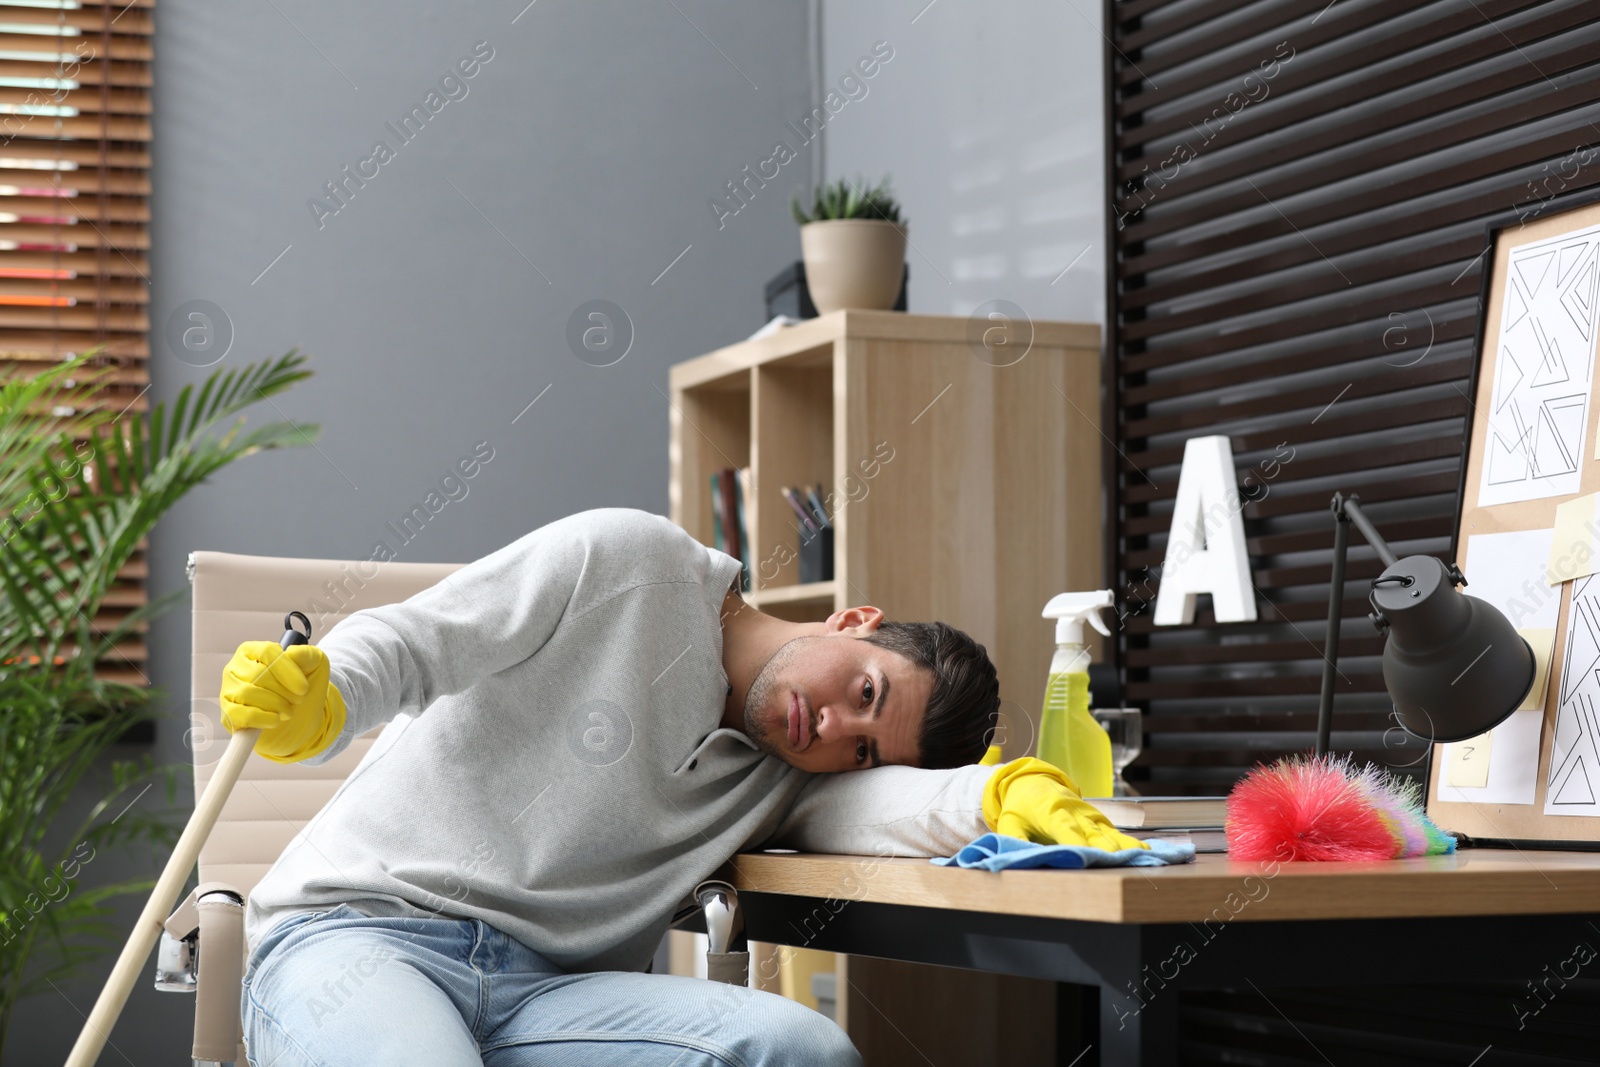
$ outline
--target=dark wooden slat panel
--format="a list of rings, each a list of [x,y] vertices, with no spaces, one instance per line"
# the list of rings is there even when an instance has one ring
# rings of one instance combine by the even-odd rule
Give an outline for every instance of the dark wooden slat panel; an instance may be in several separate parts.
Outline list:
[[[1452,464],[1451,469],[1435,473],[1413,474],[1397,477],[1390,470],[1350,471],[1341,484],[1343,491],[1358,492],[1362,501],[1369,504],[1389,500],[1404,500],[1439,494],[1453,494],[1459,486],[1459,464]],[[1291,515],[1322,514],[1330,510],[1331,491],[1318,489],[1295,492],[1275,492],[1261,500],[1246,504],[1244,514],[1251,518],[1278,518]]]
[[[1459,457],[1461,446],[1460,438],[1442,436],[1376,446],[1313,459],[1293,458],[1280,462],[1277,476],[1268,480],[1264,474],[1257,475],[1256,483],[1265,486],[1268,493],[1281,493],[1298,480],[1318,478],[1347,471],[1368,471],[1434,459]],[[1152,483],[1143,481],[1128,486],[1123,493],[1123,500],[1130,506],[1174,499],[1178,482],[1173,478]],[[1246,467],[1236,472],[1242,497],[1252,495],[1251,485],[1244,480],[1252,468]],[[1250,553],[1261,550],[1249,546]]]
[[[1327,15],[1316,19],[1315,24],[1296,29],[1292,37],[1297,51],[1304,51],[1329,41],[1352,35],[1402,14],[1386,0],[1361,5],[1357,0],[1331,5],[1312,0],[1299,0],[1297,17],[1310,18],[1318,15],[1319,9],[1327,8]],[[1191,61],[1223,50],[1216,36],[1193,36],[1170,48],[1163,48],[1156,57],[1144,50],[1137,61],[1144,74],[1130,67],[1121,67],[1115,74],[1116,83],[1124,86],[1161,75]],[[1237,62],[1227,58],[1220,58],[1185,75],[1178,84],[1201,88],[1223,79],[1222,70],[1237,69]],[[1228,44],[1239,43],[1251,36],[1273,28],[1292,24],[1293,19],[1283,19],[1274,8],[1273,13],[1249,20],[1240,27],[1255,27],[1237,36],[1229,35]],[[1487,5],[1491,0],[1478,0]]]
[[[1519,10],[1539,5],[1544,0],[1474,0],[1471,8],[1453,4],[1441,4],[1437,19],[1422,22],[1407,35],[1366,34],[1364,40],[1359,33],[1349,34],[1358,45],[1343,56],[1344,67],[1333,61],[1314,68],[1311,75],[1314,83],[1324,82],[1340,74],[1407,51],[1405,45],[1384,52],[1384,41],[1424,43],[1462,32]],[[1146,88],[1137,86],[1124,90],[1113,103],[1112,112],[1119,119],[1126,119],[1147,109],[1207,90],[1220,88],[1241,77],[1237,62],[1222,61],[1199,65],[1182,76],[1160,79],[1161,86]],[[1121,87],[1139,81],[1139,76],[1125,67],[1113,51],[1111,58],[1116,64],[1115,82]],[[1313,45],[1330,40],[1319,35],[1317,41],[1307,36],[1297,36],[1294,41],[1297,53],[1309,51]],[[1220,100],[1225,89],[1214,94]]]
[[[1326,621],[1328,610],[1327,600],[1324,596],[1316,600],[1300,602],[1280,602],[1258,598],[1259,625],[1288,622]],[[1170,632],[1175,628],[1154,626],[1148,609],[1138,614],[1130,614],[1118,620],[1123,631],[1132,636],[1148,635],[1153,632]],[[1346,620],[1364,619],[1372,607],[1366,599],[1347,599],[1341,602],[1341,617]],[[1233,627],[1247,624],[1218,624],[1211,609],[1197,606],[1194,623],[1186,629],[1201,630],[1223,626]],[[1140,591],[1145,587],[1141,581]]]
[[[1373,432],[1465,417],[1471,404],[1464,395],[1460,399],[1450,398],[1344,416],[1328,416],[1313,423],[1253,433],[1230,435],[1236,452],[1272,448],[1282,439],[1292,444],[1334,439],[1351,434]],[[1165,466],[1181,462],[1184,447],[1177,445],[1126,454],[1121,470],[1136,473],[1144,466],[1152,467]]]
[[[1600,141],[1600,7],[1568,0],[1473,0],[1473,4],[1344,2],[1305,8],[1274,2],[1242,6],[1188,0],[1143,20],[1107,3],[1109,113],[1107,179],[1115,204],[1143,209],[1109,218],[1107,398],[1108,566],[1118,591],[1117,659],[1124,699],[1144,707],[1151,748],[1132,776],[1163,793],[1218,793],[1261,758],[1298,749],[1315,724],[1333,532],[1328,506],[1333,487],[1359,492],[1397,552],[1443,556],[1453,542],[1459,454],[1470,404],[1464,392],[1474,358],[1484,222],[1521,206],[1537,215],[1552,194],[1600,183],[1600,164],[1554,175],[1577,149]],[[1151,618],[1184,439],[1220,432],[1231,440],[1239,478],[1280,462],[1262,494],[1241,509],[1260,619],[1221,627],[1204,607],[1191,625],[1155,628]],[[1354,541],[1342,600],[1344,657],[1339,737],[1390,728],[1381,673],[1373,669],[1384,639],[1372,630],[1360,591],[1383,567],[1366,544]],[[1147,178],[1214,108],[1255,65],[1241,61],[1273,36],[1267,26],[1281,26],[1297,53],[1272,80],[1272,94],[1198,134],[1207,141],[1174,179]],[[1235,706],[1256,709],[1254,718],[1222,714]],[[1304,449],[1284,464],[1280,444]]]
[[[1326,528],[1283,534],[1246,537],[1246,552],[1253,557],[1270,556],[1284,553],[1323,550],[1331,551],[1333,544],[1333,528],[1331,518]],[[1382,533],[1392,546],[1410,541],[1450,537],[1454,527],[1447,516],[1430,518],[1386,523]],[[1133,572],[1145,567],[1153,567],[1164,561],[1165,547],[1158,549],[1128,550],[1123,553],[1124,564]],[[1363,550],[1365,542],[1357,540],[1350,545],[1350,551],[1355,554]]]
[[[1238,172],[1229,181],[1243,180],[1245,186],[1226,189],[1222,180],[1214,183],[1186,182],[1151,191],[1149,198],[1135,191],[1115,203],[1118,213],[1133,214],[1153,199],[1147,220],[1133,224],[1142,231],[1137,239],[1147,240],[1178,228],[1259,207],[1263,199],[1275,205],[1284,198],[1353,177],[1374,175],[1386,168],[1432,153],[1442,153],[1498,131],[1517,129],[1591,103],[1599,93],[1600,67],[1588,66],[1496,100],[1493,110],[1477,109],[1463,116],[1416,122],[1355,143],[1301,155],[1270,142],[1265,147],[1269,168]],[[1366,190],[1352,187],[1345,197],[1358,200]]]
[[[1124,0],[1113,4],[1113,20],[1117,26],[1128,25],[1157,10],[1173,6],[1183,0]]]
[[[1313,13],[1317,0],[1283,0],[1255,3],[1256,11],[1249,18],[1235,21],[1209,32],[1203,29],[1198,33],[1185,35],[1183,31],[1213,23],[1252,5],[1236,0],[1206,0],[1147,27],[1135,29],[1121,37],[1121,47],[1130,54],[1153,42],[1166,43],[1183,36],[1182,53],[1192,56],[1206,55],[1217,49]],[[1159,58],[1170,61],[1171,56],[1165,53]]]
[[[1142,725],[1146,733],[1208,733],[1216,731],[1241,732],[1306,732],[1315,730],[1317,717],[1315,711],[1269,713],[1221,713],[1209,715],[1163,714],[1145,718]],[[1396,724],[1392,712],[1357,710],[1340,710],[1338,717],[1339,729],[1355,731],[1377,731],[1387,729]]]
[[[1532,55],[1537,49],[1525,46],[1590,22],[1589,0],[1570,0],[1555,10],[1532,10],[1527,17],[1497,25],[1485,23],[1469,10],[1451,11],[1444,22],[1454,31],[1467,27],[1459,36],[1442,38],[1426,34],[1387,35],[1342,53],[1298,57],[1269,82],[1269,96],[1238,111],[1215,131],[1207,127],[1204,148],[1208,156],[1265,134],[1336,111],[1340,99],[1372,99],[1491,58],[1518,61],[1533,78],[1554,71],[1546,61],[1506,56],[1508,42]],[[1142,174],[1152,158],[1167,159],[1179,143],[1168,135],[1189,130],[1215,115],[1218,101],[1201,97],[1196,105],[1132,125],[1118,138],[1118,146],[1130,159],[1119,167],[1118,178],[1126,182]],[[1379,70],[1373,65],[1400,55],[1407,55],[1407,62]],[[1353,75],[1330,87],[1329,81],[1347,73]]]
[[[1472,336],[1476,323],[1463,315],[1434,320],[1424,317],[1416,323],[1402,316],[1389,319],[1390,328],[1375,338],[1362,338],[1293,354],[1294,370],[1299,373],[1386,356],[1394,366],[1407,366],[1424,358],[1437,347]],[[1166,376],[1145,386],[1125,386],[1122,391],[1123,403],[1130,408],[1141,408],[1149,403],[1261,381],[1273,360],[1242,360],[1233,366],[1181,376]],[[1426,339],[1421,333],[1422,323],[1429,323]],[[1389,330],[1404,331],[1390,336]],[[1414,326],[1419,334],[1410,336]]]
[[[1563,116],[1558,126],[1539,137],[1462,160],[1459,153],[1439,152],[1430,157],[1415,145],[1401,143],[1339,157],[1320,167],[1288,175],[1259,174],[1254,187],[1163,211],[1159,202],[1151,219],[1129,223],[1125,234],[1129,243],[1146,242],[1192,225],[1211,222],[1230,213],[1277,203],[1290,195],[1321,187],[1339,177],[1365,176],[1364,182],[1312,204],[1281,207],[1262,223],[1250,224],[1231,234],[1233,248],[1352,216],[1533,162],[1566,154],[1595,128],[1594,98],[1589,98],[1587,110]],[[1486,134],[1513,132],[1533,119],[1558,111],[1551,103],[1559,95],[1564,106],[1571,106],[1577,95],[1553,92],[1549,96],[1488,116],[1477,116],[1418,138],[1435,149],[1467,143]],[[1434,169],[1400,179],[1394,174],[1372,174],[1373,169],[1429,157]]]
[[[1249,749],[1204,749],[1150,748],[1141,753],[1133,766],[1204,767],[1250,768],[1259,763],[1270,763],[1284,757],[1306,755],[1309,745],[1297,748],[1285,747],[1261,750]],[[1380,749],[1352,751],[1358,764],[1365,762],[1379,763],[1394,756],[1392,751]]]
[[[1131,666],[1159,665],[1164,666],[1199,665],[1237,662],[1241,651],[1247,652],[1250,661],[1295,661],[1321,658],[1316,646],[1304,641],[1277,641],[1235,645],[1197,645],[1177,647],[1130,649],[1125,660]],[[1384,643],[1382,636],[1341,639],[1340,657],[1371,656],[1381,655]]]
[[[1234,350],[1239,366],[1265,366],[1274,359],[1305,359],[1307,367],[1332,364],[1315,362],[1339,352],[1358,351],[1363,355],[1331,361],[1343,362],[1389,354],[1394,350],[1384,346],[1385,334],[1395,321],[1387,316],[1367,324],[1371,328],[1358,336],[1330,335],[1319,339],[1315,347],[1307,348],[1302,337],[1274,338],[1280,351],[1265,350],[1255,353]],[[1143,381],[1131,381],[1134,376],[1153,370],[1176,367],[1175,375],[1188,375],[1189,369],[1180,366],[1191,358],[1177,348],[1169,347],[1123,355],[1121,379],[1127,388],[1141,385]],[[1470,335],[1458,332],[1447,338],[1443,332],[1448,328],[1460,331],[1469,317],[1456,308],[1429,313],[1430,319],[1441,332],[1434,335],[1434,341],[1439,342]],[[1214,362],[1194,368],[1196,377],[1212,372],[1223,373]],[[1143,393],[1136,398],[1125,402],[1133,406],[1147,401]],[[1184,380],[1173,375],[1164,375],[1161,381]],[[1471,316],[1471,328],[1476,329],[1475,307]],[[1473,294],[1463,294],[1462,299],[1471,299]]]
[[[1482,190],[1445,199],[1435,206],[1405,211],[1389,208],[1349,219],[1337,234],[1320,235],[1316,246],[1304,240],[1229,261],[1227,269],[1236,280],[1253,277],[1338,255],[1482,219],[1486,215],[1509,210],[1534,210],[1540,201],[1530,194],[1532,181],[1550,176],[1525,172],[1527,176],[1512,174],[1488,182]],[[1127,279],[1124,296],[1129,310],[1215,287],[1215,277],[1181,255],[1200,251],[1196,247],[1172,246],[1134,257],[1122,265]],[[1593,169],[1578,171],[1561,191],[1581,189],[1600,182],[1600,175]],[[1169,267],[1157,280],[1148,280],[1148,273]],[[1144,284],[1133,284],[1133,279],[1142,279]]]
[[[1294,320],[1300,334],[1315,333],[1364,324],[1376,325],[1380,333],[1393,322],[1384,317],[1397,308],[1419,309],[1456,300],[1477,293],[1481,263],[1474,263],[1448,282],[1413,277],[1408,285],[1397,284],[1363,289],[1361,298],[1295,315]],[[1284,334],[1281,322],[1266,322],[1253,326],[1231,330],[1218,326],[1166,346],[1163,350],[1177,362],[1228,353],[1281,339]]]
[[[1336,264],[1324,258],[1324,266],[1311,272],[1300,271],[1294,280],[1285,277],[1279,285],[1210,303],[1201,303],[1180,312],[1155,309],[1155,317],[1127,322],[1122,331],[1130,342],[1243,315],[1293,302],[1326,296],[1352,286],[1368,285],[1403,275],[1433,269],[1450,263],[1467,264],[1481,254],[1484,239],[1479,233],[1447,237],[1404,252],[1367,257],[1361,264],[1346,261]]]
[[[1320,674],[1270,676],[1264,674],[1248,679],[1227,678],[1129,682],[1126,688],[1127,697],[1133,700],[1186,699],[1248,695],[1252,697],[1298,695],[1319,695],[1321,686]],[[1370,693],[1385,692],[1381,672],[1356,673],[1343,671],[1349,682],[1339,682],[1338,693]]]
[[[1373,484],[1367,484],[1364,478],[1352,473],[1345,488],[1358,492],[1363,502],[1379,502],[1454,491],[1458,488],[1458,472],[1436,475],[1421,475],[1395,479],[1381,472],[1372,472],[1366,476],[1374,479]],[[1261,502],[1245,504],[1242,514],[1246,520],[1291,514],[1304,514],[1327,510],[1333,492],[1324,493],[1274,494]],[[1163,514],[1124,518],[1122,529],[1126,536],[1168,532],[1172,516]]]
[[[1320,561],[1314,564],[1291,567],[1266,568],[1256,567],[1252,573],[1252,579],[1261,590],[1279,590],[1296,587],[1326,585],[1329,580],[1329,566],[1327,562]],[[1386,567],[1380,560],[1374,557],[1370,559],[1349,558],[1346,569],[1346,579],[1352,581],[1367,580],[1378,577]],[[1365,502],[1370,494],[1364,490],[1360,495]],[[1437,555],[1433,553],[1422,553],[1426,555]],[[1447,479],[1454,480],[1453,474]]]
[[[1432,193],[1410,201],[1402,200],[1350,218],[1337,234],[1320,234],[1317,247],[1303,241],[1237,260],[1243,273],[1259,273],[1276,265],[1289,266],[1348,251],[1375,246],[1396,239],[1510,211],[1533,212],[1554,194],[1586,188],[1600,182],[1594,167],[1576,172],[1569,183],[1564,175],[1554,176],[1547,171],[1546,157],[1538,157],[1509,170],[1478,181],[1480,189],[1462,192],[1459,198]],[[1171,278],[1183,283],[1206,274],[1195,264],[1203,259],[1233,251],[1236,247],[1273,240],[1273,234],[1258,233],[1253,226],[1234,231],[1228,240],[1212,238],[1185,244],[1170,244],[1127,258],[1121,265],[1122,275],[1134,290],[1133,280],[1167,268],[1160,284]],[[1543,194],[1534,183],[1556,177],[1559,183]],[[1411,205],[1428,198],[1437,203],[1411,211]],[[1211,288],[1202,284],[1185,291]]]
[[[1127,420],[1122,428],[1127,438],[1136,439],[1205,426],[1213,426],[1253,416],[1303,408],[1317,408],[1339,399],[1353,399],[1394,393],[1427,385],[1466,379],[1470,374],[1473,360],[1469,357],[1439,360],[1425,360],[1413,366],[1388,370],[1381,374],[1369,374],[1348,384],[1348,391],[1323,385],[1291,390],[1229,404],[1211,404],[1181,412]]]

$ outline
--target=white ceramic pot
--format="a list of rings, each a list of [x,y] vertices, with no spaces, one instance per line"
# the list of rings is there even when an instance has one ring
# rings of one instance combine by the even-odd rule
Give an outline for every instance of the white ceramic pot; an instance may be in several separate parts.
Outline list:
[[[896,302],[904,279],[906,240],[904,225],[879,219],[840,219],[809,222],[799,227],[808,292],[820,315],[843,308],[889,310]]]

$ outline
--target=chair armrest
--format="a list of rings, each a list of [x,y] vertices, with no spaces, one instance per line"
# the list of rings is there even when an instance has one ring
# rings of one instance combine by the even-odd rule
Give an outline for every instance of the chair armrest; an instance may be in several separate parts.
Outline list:
[[[178,940],[196,938],[196,994],[193,1060],[223,1063],[246,1063],[239,1009],[245,954],[243,894],[227,883],[209,882],[198,885],[163,923],[168,936]]]

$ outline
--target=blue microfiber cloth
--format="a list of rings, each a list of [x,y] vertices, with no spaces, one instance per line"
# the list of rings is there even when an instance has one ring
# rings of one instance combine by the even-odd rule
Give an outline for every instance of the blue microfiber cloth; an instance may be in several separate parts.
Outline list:
[[[1132,848],[1112,851],[1086,846],[1037,844],[1021,838],[989,832],[964,845],[954,856],[931,858],[930,863],[943,866],[957,865],[963,868],[980,868],[992,871],[1047,867],[1066,869],[1081,869],[1090,867],[1151,866],[1193,862],[1196,847],[1191,843],[1157,839],[1148,840],[1149,849]]]

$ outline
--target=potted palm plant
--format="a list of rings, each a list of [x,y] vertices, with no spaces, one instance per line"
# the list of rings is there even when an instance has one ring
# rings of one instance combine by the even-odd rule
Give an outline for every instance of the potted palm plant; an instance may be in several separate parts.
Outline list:
[[[862,184],[844,178],[816,190],[809,213],[801,209],[798,197],[791,199],[791,211],[799,225],[807,289],[819,315],[843,308],[892,309],[903,284],[906,243],[905,221],[889,189],[888,176],[877,186],[863,189]]]
[[[125,936],[106,902],[122,895],[151,891],[154,878],[88,886],[98,850],[140,842],[169,847],[178,839],[180,813],[172,808],[181,765],[155,766],[151,758],[111,761],[109,784],[80,821],[65,816],[77,787],[100,788],[84,778],[133,724],[162,717],[160,690],[98,678],[94,666],[187,593],[185,588],[154,598],[108,628],[96,629],[93,620],[120,572],[163,513],[216,470],[249,453],[313,441],[319,428],[279,422],[244,432],[242,409],[311,375],[298,354],[212,375],[196,395],[192,385],[146,414],[77,410],[114,370],[93,349],[37,374],[0,376],[0,1052],[19,1000],[44,992],[116,949]],[[156,783],[165,784],[166,811],[140,799]]]

